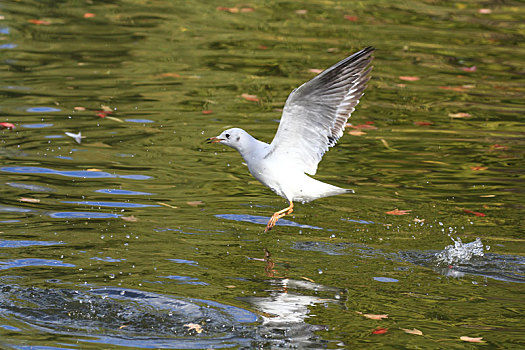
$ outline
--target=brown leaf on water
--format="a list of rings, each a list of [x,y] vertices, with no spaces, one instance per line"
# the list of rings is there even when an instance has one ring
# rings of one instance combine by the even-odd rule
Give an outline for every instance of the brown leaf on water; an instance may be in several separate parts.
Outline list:
[[[198,201],[188,201],[185,203],[193,207],[197,207],[201,205],[202,205],[206,204],[202,201],[196,200]]]
[[[485,341],[481,340],[484,338],[480,337],[476,337],[462,336],[461,335],[460,340],[467,342],[478,343],[485,343]]]
[[[426,121],[415,121],[413,124],[417,126],[428,126],[433,124],[432,122]]]
[[[233,13],[237,13],[239,12],[239,8],[235,7],[226,7],[220,6],[216,8],[219,11],[221,11]]]
[[[129,222],[136,222],[140,220],[134,216],[133,215],[129,216],[121,217],[122,220]]]
[[[33,19],[29,19],[28,22],[33,24],[40,25],[50,25],[51,23],[51,22],[47,20]]]
[[[387,211],[386,214],[393,215],[406,215],[410,213],[412,211],[410,210],[400,210],[396,208],[397,209],[395,209],[391,211]]]
[[[298,9],[300,10],[296,10],[295,13],[300,15],[304,15],[308,13],[309,12],[305,9]]]
[[[32,198],[22,197],[18,199],[20,202],[33,203],[39,203],[40,201],[40,199]]]
[[[243,13],[255,12],[255,9],[251,7],[244,7],[240,9],[240,12]]]
[[[309,71],[307,72],[318,74],[324,71],[322,70],[324,69],[318,69],[312,68],[307,70]]]
[[[227,287],[225,288],[232,289],[237,287],[234,285],[228,285],[224,287]]]
[[[181,76],[181,75],[177,73],[163,73],[159,75],[161,76],[159,77],[163,77],[180,78]]]
[[[358,136],[366,135],[366,132],[365,132],[358,130],[350,130],[348,133],[349,135]]]
[[[125,122],[119,118],[110,116],[106,116],[105,119],[108,119],[122,123]]]
[[[76,111],[85,111],[86,109],[85,107],[79,106],[75,106],[74,109]]]
[[[101,109],[106,112],[112,113],[113,111],[113,109],[109,106],[105,105],[101,105]]]
[[[174,206],[161,202],[157,202],[157,204],[168,207],[173,209],[177,209],[179,207]]]
[[[203,332],[202,326],[198,324],[193,323],[189,323],[182,326],[190,328],[188,329],[189,331],[193,330],[197,333],[199,333],[199,334]]]
[[[407,81],[416,81],[420,80],[420,77],[414,76],[400,76],[398,77],[400,80]]]
[[[388,314],[364,314],[361,312],[357,311],[355,312],[367,318],[375,320],[380,320],[386,318],[388,318]]]
[[[411,329],[409,329],[401,328],[401,331],[402,329],[405,333],[412,334],[422,336],[423,334],[423,332],[415,328]]]
[[[84,13],[83,17],[86,18],[94,18],[95,16],[95,14],[93,13]]]
[[[259,97],[258,99],[257,95],[253,95],[245,93],[241,94],[241,97],[248,101],[259,102]]]
[[[458,112],[460,113],[452,113],[448,114],[449,117],[454,118],[466,118],[471,117],[471,114],[462,112]]]
[[[489,167],[479,166],[470,166],[470,169],[476,171],[481,171],[489,169],[487,168]]]

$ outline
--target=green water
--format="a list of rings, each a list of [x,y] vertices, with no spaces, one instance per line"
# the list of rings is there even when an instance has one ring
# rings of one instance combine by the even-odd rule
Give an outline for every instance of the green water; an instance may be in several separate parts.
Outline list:
[[[149,1],[32,1],[0,3],[0,122],[14,123],[15,130],[0,129],[0,347],[9,348],[241,348],[473,348],[479,344],[459,340],[461,336],[480,337],[492,348],[525,348],[523,320],[525,269],[523,228],[524,178],[524,7],[522,2],[373,1],[339,1],[222,3]],[[296,206],[294,215],[266,235],[262,232],[270,215],[288,204],[252,178],[237,152],[222,146],[204,144],[204,140],[234,125],[269,143],[275,133],[282,107],[291,90],[316,75],[311,69],[323,69],[368,45],[376,47],[372,78],[344,136],[322,161],[316,179],[355,190],[355,194],[332,197]],[[458,236],[465,243],[481,238],[486,256],[440,265],[434,257]],[[81,145],[64,132],[82,133]],[[409,334],[401,329],[419,329],[424,335]],[[389,315],[377,321],[362,314]],[[410,211],[405,215],[386,214],[396,209]],[[242,94],[256,95],[259,101],[247,101]],[[203,328],[201,334],[186,325],[193,323]],[[372,334],[376,327],[389,330],[383,334]]]

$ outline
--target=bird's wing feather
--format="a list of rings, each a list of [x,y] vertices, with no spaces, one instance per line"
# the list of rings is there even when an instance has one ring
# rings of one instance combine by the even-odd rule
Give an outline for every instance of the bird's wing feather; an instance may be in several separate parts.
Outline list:
[[[368,47],[339,62],[296,89],[290,94],[286,102],[277,132],[273,140],[267,157],[274,157],[291,162],[302,171],[312,175],[316,174],[317,166],[325,152],[334,145],[342,135],[347,121],[362,95],[368,81],[371,68],[367,66],[372,61],[374,48]]]

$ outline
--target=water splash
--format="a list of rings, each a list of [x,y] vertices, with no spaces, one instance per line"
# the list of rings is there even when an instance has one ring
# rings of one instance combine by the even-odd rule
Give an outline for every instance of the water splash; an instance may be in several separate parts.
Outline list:
[[[435,258],[437,262],[437,265],[446,264],[448,265],[464,263],[470,261],[474,257],[483,257],[485,254],[484,249],[488,250],[491,248],[488,246],[484,246],[479,237],[475,241],[468,243],[463,243],[458,236],[456,241],[451,237],[455,245],[449,245],[442,251],[436,254]]]

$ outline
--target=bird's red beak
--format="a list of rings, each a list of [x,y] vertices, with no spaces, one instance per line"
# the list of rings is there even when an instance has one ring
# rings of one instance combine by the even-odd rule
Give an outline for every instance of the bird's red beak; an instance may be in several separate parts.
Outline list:
[[[225,139],[223,139],[216,137],[211,137],[206,140],[207,143],[219,143],[224,140]]]

